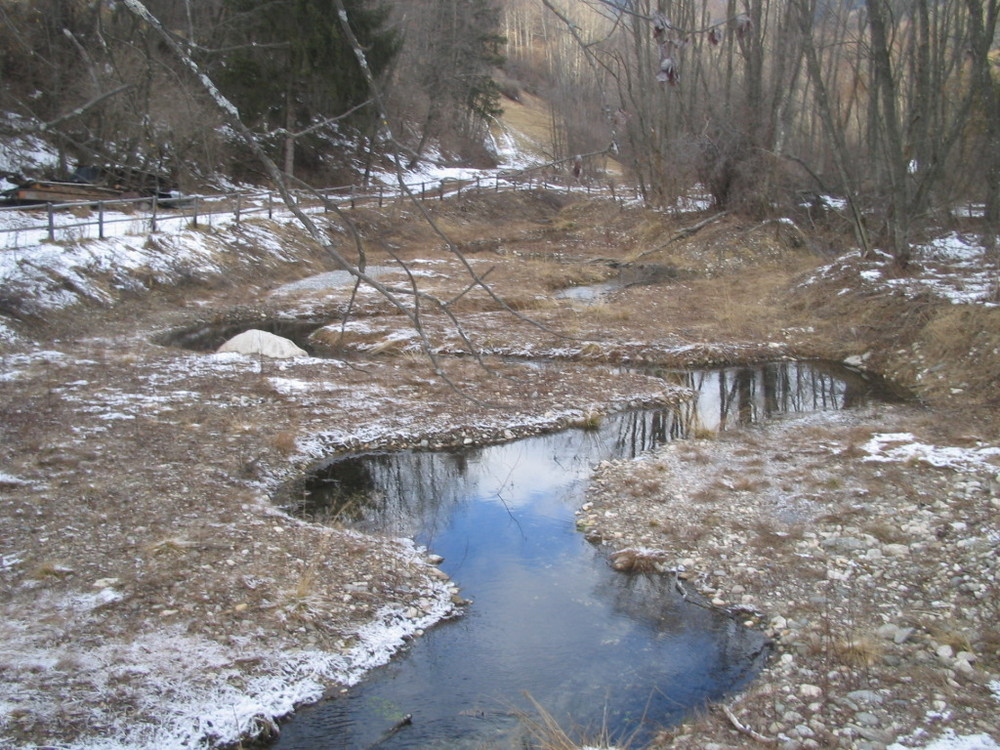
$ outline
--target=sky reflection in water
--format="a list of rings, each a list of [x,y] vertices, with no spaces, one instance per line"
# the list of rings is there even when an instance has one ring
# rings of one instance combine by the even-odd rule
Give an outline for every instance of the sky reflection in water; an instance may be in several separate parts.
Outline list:
[[[403,452],[336,459],[312,478],[304,516],[337,515],[363,529],[408,536],[446,558],[442,567],[475,602],[462,619],[432,629],[402,658],[381,669],[345,696],[302,711],[284,728],[276,748],[519,748],[524,730],[515,712],[531,710],[527,692],[581,742],[607,729],[615,739],[647,740],[656,728],[676,721],[689,711],[744,685],[760,666],[764,638],[707,609],[679,599],[668,580],[614,573],[599,552],[574,530],[575,516],[591,467],[605,458],[629,457],[697,430],[725,428],[781,413],[842,408],[864,402],[871,386],[849,374],[802,363],[782,363],[762,367],[664,375],[699,391],[699,399],[678,409],[634,412],[608,417],[596,431],[573,430],[460,452]],[[384,733],[405,714],[413,714],[413,723],[388,737]]]

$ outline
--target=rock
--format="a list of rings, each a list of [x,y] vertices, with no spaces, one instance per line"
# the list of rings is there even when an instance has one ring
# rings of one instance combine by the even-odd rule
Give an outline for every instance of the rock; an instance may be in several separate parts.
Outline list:
[[[868,547],[863,541],[857,538],[848,536],[841,536],[827,539],[821,542],[821,546],[828,550],[845,552],[859,550]]]
[[[903,544],[888,544],[883,547],[883,552],[888,555],[894,557],[905,557],[910,554],[910,550],[908,546]]]
[[[799,695],[808,699],[813,699],[821,697],[823,694],[823,690],[819,686],[808,684],[801,684],[798,689]]]
[[[880,722],[879,718],[870,712],[857,712],[854,716],[854,721],[861,726],[870,727],[878,726]]]
[[[879,705],[884,702],[884,696],[871,690],[866,690],[862,689],[853,691],[847,694],[847,698],[858,703],[865,703]]]
[[[300,348],[288,339],[257,329],[250,329],[226,341],[217,351],[221,353],[230,352],[246,355],[260,355],[272,358],[289,358],[303,356],[309,356],[307,352]]]

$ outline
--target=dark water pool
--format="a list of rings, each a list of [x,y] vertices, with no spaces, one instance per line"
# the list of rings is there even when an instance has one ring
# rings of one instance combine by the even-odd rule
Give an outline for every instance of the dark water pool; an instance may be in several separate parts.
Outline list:
[[[367,530],[408,536],[446,558],[442,567],[474,602],[464,617],[432,629],[404,655],[343,696],[303,710],[284,726],[276,748],[331,748],[527,748],[519,711],[535,716],[528,694],[580,742],[607,732],[614,739],[640,747],[658,728],[675,722],[693,710],[744,686],[756,673],[768,653],[765,638],[722,613],[681,599],[668,578],[616,573],[575,528],[575,516],[592,466],[603,459],[633,456],[656,445],[701,430],[724,428],[781,413],[845,408],[871,398],[871,387],[848,371],[813,364],[782,363],[765,366],[665,375],[698,389],[699,398],[682,408],[631,412],[606,418],[596,430],[577,429],[460,452],[400,452],[336,458],[312,474],[300,513],[318,520],[335,518]],[[411,724],[386,734],[403,715],[413,715]]]

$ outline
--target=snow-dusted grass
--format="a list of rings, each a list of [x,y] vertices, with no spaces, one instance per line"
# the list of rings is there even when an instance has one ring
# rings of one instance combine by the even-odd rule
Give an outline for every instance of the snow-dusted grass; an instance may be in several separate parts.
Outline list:
[[[995,296],[1000,272],[995,261],[991,262],[981,241],[973,235],[950,232],[914,248],[911,267],[906,275],[901,275],[894,269],[892,256],[880,252],[875,259],[864,259],[859,251],[850,252],[818,270],[804,285],[827,279],[837,278],[846,283],[841,293],[901,292],[910,297],[926,294],[958,304],[996,305]]]
[[[354,685],[370,670],[387,662],[415,634],[451,613],[453,590],[444,582],[428,579],[422,595],[426,606],[417,618],[397,605],[381,608],[370,623],[359,630],[355,642],[339,651],[308,649],[270,649],[254,645],[253,638],[237,638],[226,644],[190,633],[182,625],[168,625],[124,639],[110,638],[84,647],[54,626],[39,628],[37,622],[8,617],[3,623],[0,656],[7,678],[0,686],[0,746],[15,747],[3,732],[14,716],[29,713],[42,722],[54,714],[72,714],[77,722],[100,730],[86,739],[58,746],[75,750],[169,750],[231,743],[263,733],[273,726],[272,718],[286,715],[299,705],[319,699],[330,684]],[[103,618],[102,609],[124,598],[111,585],[97,591],[39,601],[39,613],[45,612],[48,622]],[[54,700],[45,687],[49,680],[68,682],[72,687],[64,700]],[[249,672],[237,665],[254,661],[260,666]],[[4,557],[4,565],[17,562]]]

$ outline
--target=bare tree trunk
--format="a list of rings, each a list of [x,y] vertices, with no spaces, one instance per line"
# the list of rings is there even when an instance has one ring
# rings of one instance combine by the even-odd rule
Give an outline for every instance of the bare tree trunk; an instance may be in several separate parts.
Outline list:
[[[910,212],[907,184],[908,161],[905,154],[897,107],[898,93],[894,79],[890,53],[890,41],[887,33],[885,0],[870,0],[868,7],[874,80],[873,84],[878,96],[879,113],[873,112],[868,115],[878,117],[882,125],[882,148],[888,180],[888,206],[886,220],[887,237],[890,249],[898,266],[905,268],[909,263],[911,251],[909,246]]]
[[[993,78],[987,55],[996,32],[1000,10],[1000,0],[966,0],[970,19],[970,33],[975,64],[973,85],[978,94],[985,117],[986,127],[984,157],[985,204],[984,209],[984,243],[993,259],[1000,261],[1000,246],[997,235],[1000,230],[1000,94],[997,89],[1000,83]]]
[[[872,251],[853,179],[849,167],[848,150],[843,130],[838,127],[824,80],[812,36],[812,20],[815,12],[809,0],[799,0],[799,20],[807,71],[813,87],[814,96],[819,113],[833,147],[833,158],[848,202],[857,239],[865,255],[870,256]]]

